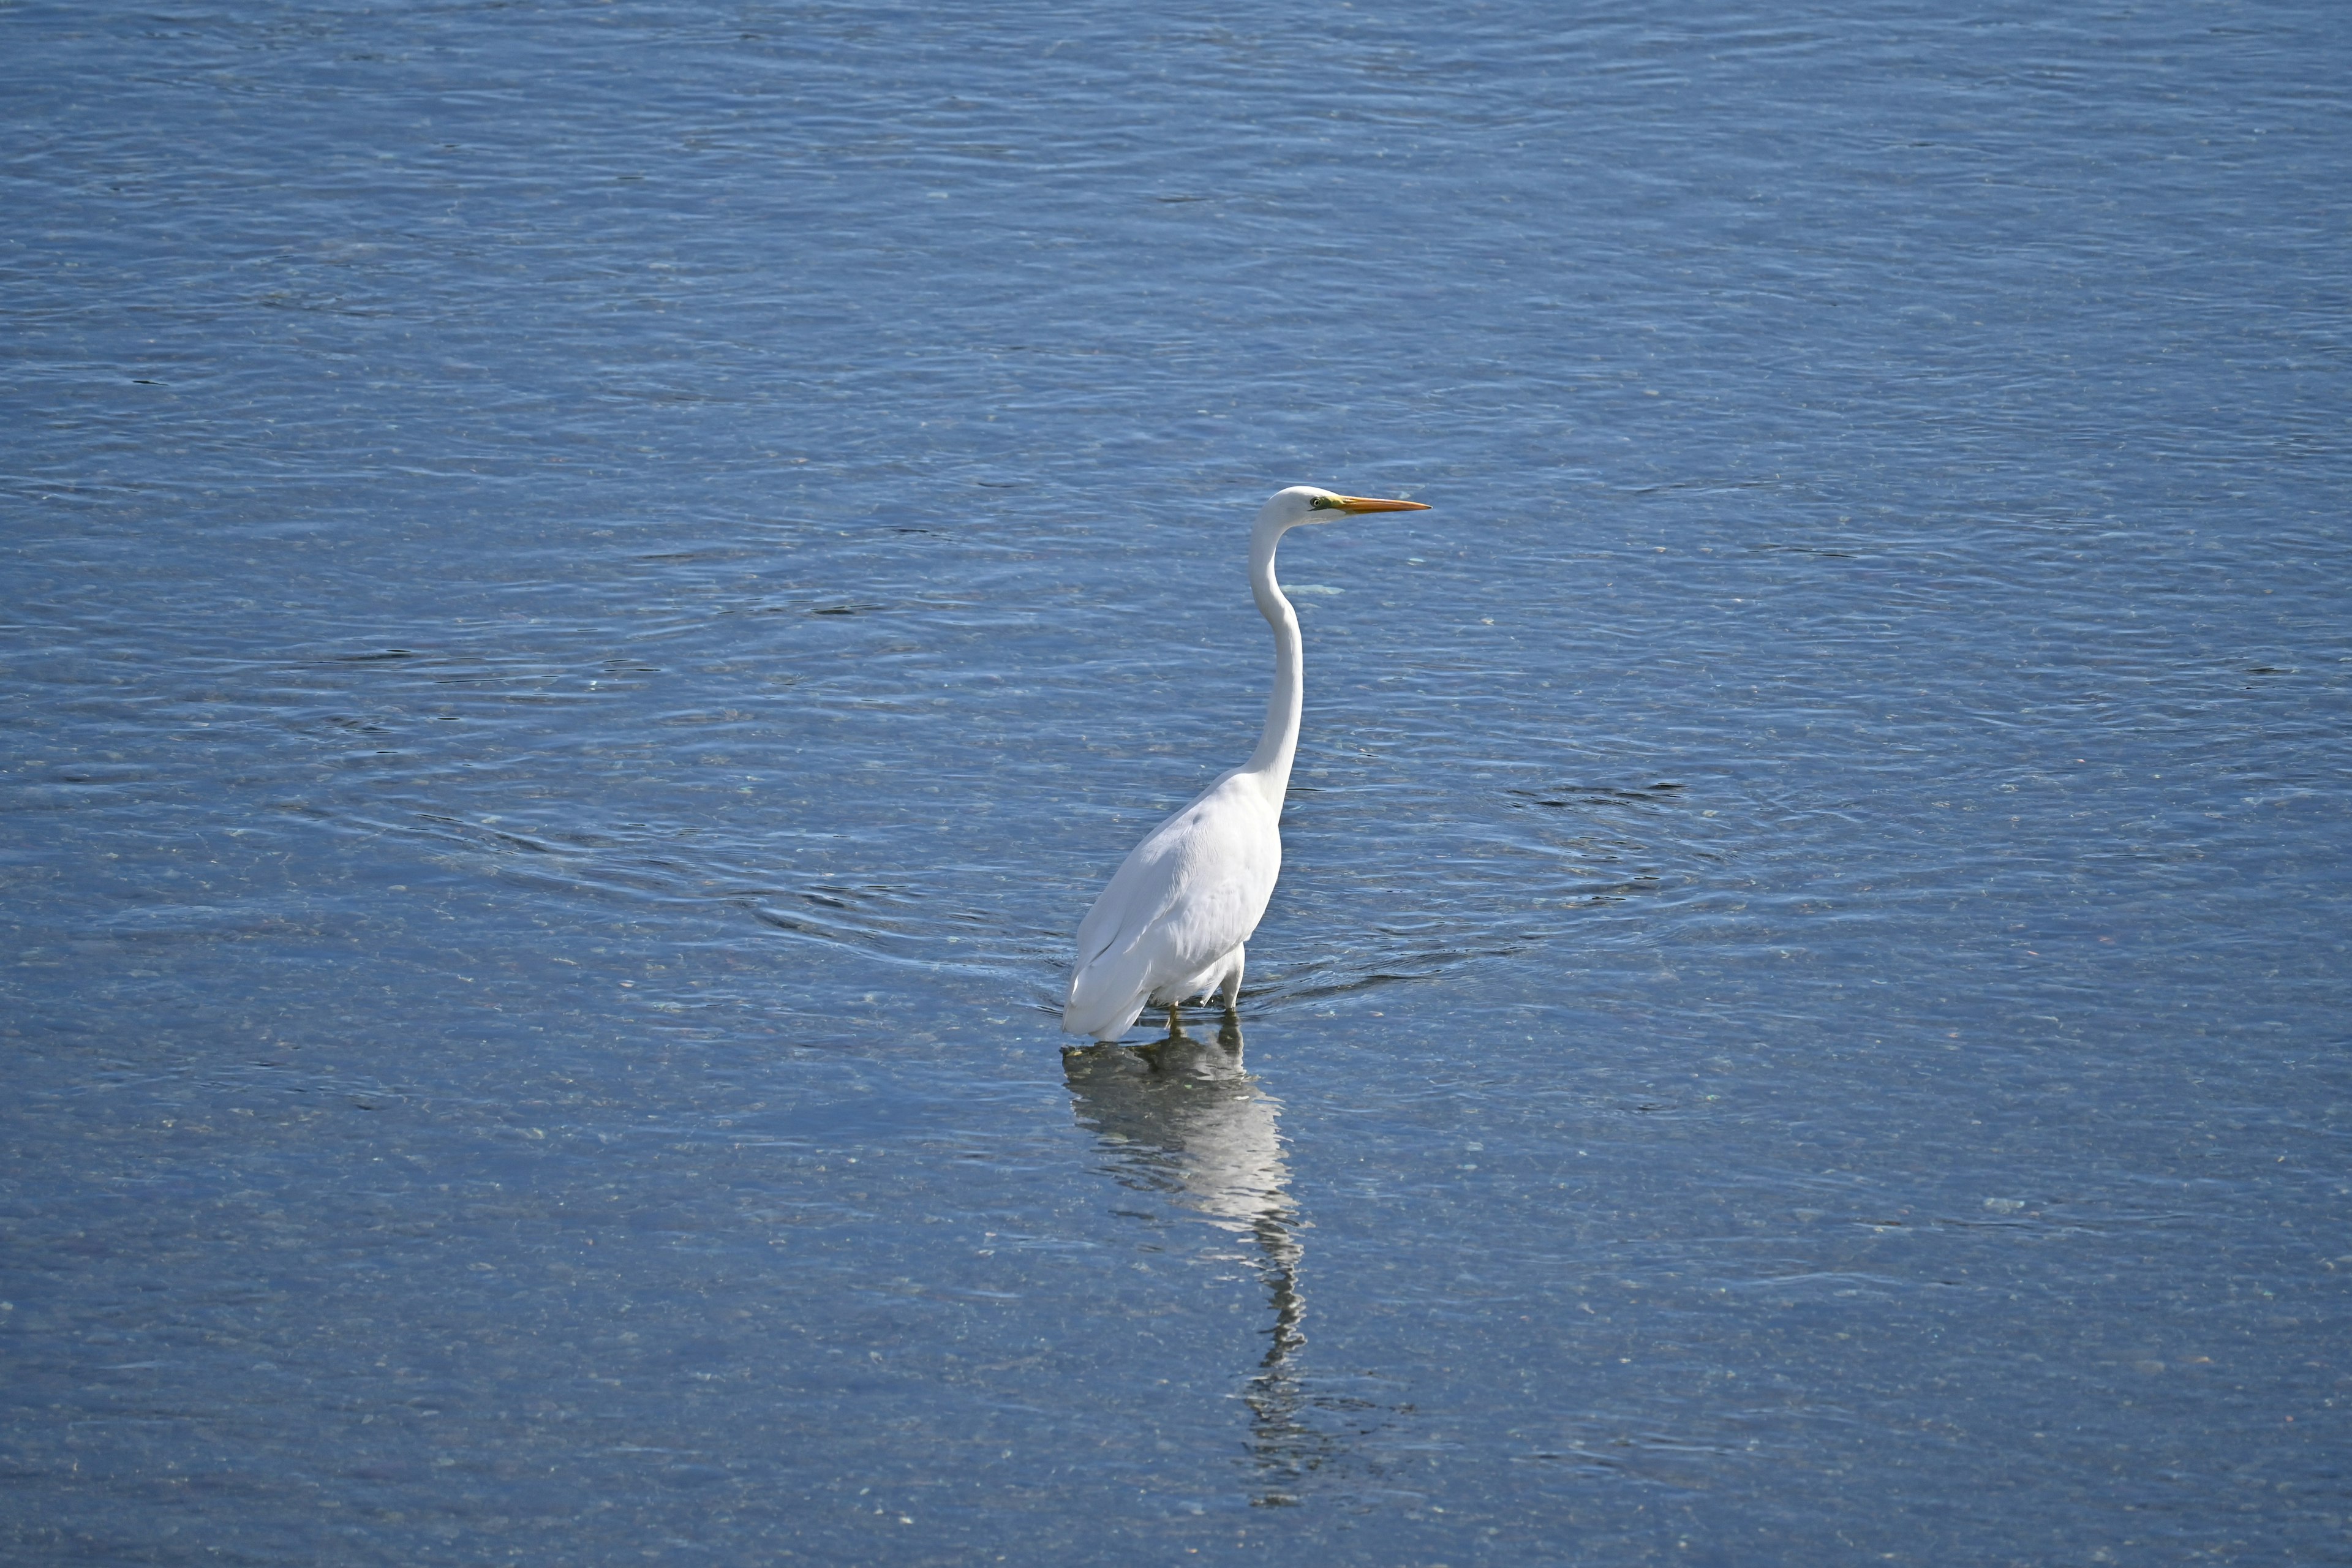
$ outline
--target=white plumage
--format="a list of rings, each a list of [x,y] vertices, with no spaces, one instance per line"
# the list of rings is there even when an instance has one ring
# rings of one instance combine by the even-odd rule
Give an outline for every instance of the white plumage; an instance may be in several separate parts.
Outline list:
[[[1292,487],[1278,493],[1263,507],[1251,536],[1250,576],[1256,604],[1275,632],[1276,670],[1265,729],[1255,754],[1154,829],[1124,860],[1081,924],[1062,1027],[1069,1033],[1114,1041],[1131,1027],[1146,1004],[1167,1006],[1212,991],[1233,1009],[1242,983],[1247,942],[1263,915],[1281,868],[1279,819],[1297,739],[1303,690],[1300,637],[1295,611],[1272,574],[1276,545],[1291,527],[1357,512],[1427,510],[1422,503],[1341,496],[1312,487]]]

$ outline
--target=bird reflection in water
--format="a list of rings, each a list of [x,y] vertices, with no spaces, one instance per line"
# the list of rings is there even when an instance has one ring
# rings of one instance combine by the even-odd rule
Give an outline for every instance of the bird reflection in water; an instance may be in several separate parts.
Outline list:
[[[1307,1422],[1308,1401],[1291,1360],[1305,1342],[1299,1270],[1304,1250],[1295,1233],[1302,1226],[1286,1192],[1290,1178],[1278,1126],[1279,1105],[1244,1068],[1239,1019],[1229,1010],[1213,1043],[1187,1037],[1171,1010],[1171,1034],[1147,1046],[1065,1047],[1064,1061],[1076,1119],[1113,1157],[1107,1173],[1129,1190],[1152,1193],[1255,1246],[1251,1261],[1268,1292],[1272,1315],[1266,1347],[1242,1394],[1250,1410],[1251,1448],[1264,1491],[1252,1500],[1260,1507],[1295,1502],[1294,1487],[1332,1457],[1333,1436]]]

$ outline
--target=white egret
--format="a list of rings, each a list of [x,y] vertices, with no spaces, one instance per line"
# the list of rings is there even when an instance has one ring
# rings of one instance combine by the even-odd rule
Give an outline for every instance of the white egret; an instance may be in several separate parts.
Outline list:
[[[1301,485],[1279,491],[1261,509],[1250,539],[1250,575],[1255,604],[1275,632],[1275,677],[1261,741],[1247,763],[1224,774],[1146,837],[1123,861],[1079,927],[1076,959],[1062,1021],[1065,1032],[1114,1041],[1132,1026],[1147,1004],[1168,1007],[1174,1033],[1179,1002],[1214,991],[1232,1010],[1243,981],[1245,941],[1254,933],[1276,885],[1281,860],[1279,821],[1298,736],[1302,702],[1302,649],[1297,617],[1273,575],[1276,544],[1288,529],[1356,513],[1430,510],[1421,502],[1350,497]]]

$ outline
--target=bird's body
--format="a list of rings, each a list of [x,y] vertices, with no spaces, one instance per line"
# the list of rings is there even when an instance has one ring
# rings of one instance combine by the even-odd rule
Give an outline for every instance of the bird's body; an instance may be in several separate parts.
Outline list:
[[[1275,633],[1276,672],[1264,733],[1255,754],[1154,829],[1124,860],[1079,927],[1076,961],[1063,1017],[1065,1031],[1111,1041],[1127,1032],[1147,1004],[1169,1006],[1213,990],[1232,1009],[1243,978],[1246,943],[1265,911],[1281,868],[1279,820],[1298,733],[1303,693],[1300,637],[1296,613],[1273,577],[1276,545],[1288,528],[1360,511],[1427,510],[1419,503],[1345,497],[1308,487],[1293,487],[1276,495],[1261,511],[1251,539],[1251,579],[1257,605]]]
[[[1266,799],[1264,778],[1244,770],[1230,772],[1149,835],[1125,859],[1078,929],[1077,960],[1064,1016],[1065,1030],[1111,1040],[1127,1031],[1147,1002],[1165,1005],[1216,989],[1230,1007],[1237,995],[1244,962],[1244,945],[1262,917],[1279,873],[1279,801]]]

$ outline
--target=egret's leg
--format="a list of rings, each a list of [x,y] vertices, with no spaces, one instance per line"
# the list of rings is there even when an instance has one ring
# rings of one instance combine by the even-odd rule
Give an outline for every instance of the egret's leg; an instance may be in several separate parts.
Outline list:
[[[1181,1037],[1183,1034],[1178,1005],[1174,1001],[1166,1005],[1168,1016],[1170,1037]]]
[[[1219,992],[1220,999],[1224,1010],[1229,1013],[1235,1011],[1238,994],[1243,981],[1245,960],[1245,947],[1238,944],[1229,956],[1230,966]]]

